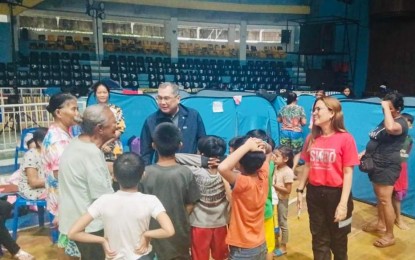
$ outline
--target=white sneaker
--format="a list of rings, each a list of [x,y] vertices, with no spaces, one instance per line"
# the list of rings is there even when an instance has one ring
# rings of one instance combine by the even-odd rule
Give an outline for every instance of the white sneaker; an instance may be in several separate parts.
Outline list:
[[[13,257],[13,259],[22,260],[35,260],[35,257],[21,249],[20,249],[17,254],[16,253]]]

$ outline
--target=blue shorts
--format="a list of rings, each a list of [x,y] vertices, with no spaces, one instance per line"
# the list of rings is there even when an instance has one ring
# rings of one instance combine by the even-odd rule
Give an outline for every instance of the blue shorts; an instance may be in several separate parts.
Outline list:
[[[259,260],[266,260],[267,250],[266,243],[263,243],[263,244],[257,247],[253,248],[243,248],[232,246],[228,247],[230,248],[230,253],[229,260],[239,260],[243,259],[252,260],[252,259]]]
[[[304,142],[303,133],[301,132],[296,132],[288,130],[281,130],[280,133],[280,144],[286,146],[290,147],[293,151],[294,155],[295,155],[301,152]]]

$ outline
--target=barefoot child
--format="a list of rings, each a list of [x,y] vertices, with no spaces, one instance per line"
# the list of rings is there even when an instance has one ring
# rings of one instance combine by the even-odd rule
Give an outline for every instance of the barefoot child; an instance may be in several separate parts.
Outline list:
[[[289,147],[281,146],[274,150],[274,162],[276,166],[274,170],[273,186],[278,195],[278,222],[281,233],[281,243],[279,243],[280,247],[274,251],[274,256],[278,257],[283,255],[287,253],[288,233],[288,225],[287,221],[289,196],[291,192],[292,185],[294,178],[294,174],[291,168],[293,165],[293,157],[294,159],[293,151]]]

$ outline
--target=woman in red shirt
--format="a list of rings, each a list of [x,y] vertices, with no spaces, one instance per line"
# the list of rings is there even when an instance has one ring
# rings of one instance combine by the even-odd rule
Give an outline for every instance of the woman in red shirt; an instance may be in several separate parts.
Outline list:
[[[353,207],[351,192],[353,167],[359,164],[357,148],[353,136],[347,132],[344,126],[343,113],[340,103],[337,99],[330,97],[319,97],[313,107],[313,124],[311,133],[307,138],[302,153],[302,157],[305,162],[304,171],[297,190],[297,205],[300,210],[302,206],[302,193],[307,183],[307,205],[310,221],[310,228],[312,235],[312,244],[314,259],[330,260],[333,253],[335,259],[347,259],[347,236],[351,229],[351,218]]]

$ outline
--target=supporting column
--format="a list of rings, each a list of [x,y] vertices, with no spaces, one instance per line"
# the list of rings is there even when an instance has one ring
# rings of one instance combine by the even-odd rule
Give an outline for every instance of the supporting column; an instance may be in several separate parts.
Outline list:
[[[102,20],[98,18],[93,18],[94,34],[93,32],[94,37],[95,47],[96,57],[98,61],[102,61],[103,60],[104,50],[103,40],[102,27]]]
[[[241,21],[240,26],[240,40],[239,51],[239,55],[240,63],[242,64],[246,64],[246,50],[247,32],[247,25],[246,21]]]
[[[169,32],[168,32],[170,40],[171,56],[172,63],[173,62],[177,62],[178,60],[178,50],[179,46],[178,37],[178,19],[176,18],[171,18],[169,28]]]
[[[0,42],[0,49],[3,50],[2,54],[0,57],[0,62],[5,62],[3,63],[11,62],[12,60],[12,49],[13,51],[11,35],[10,21],[10,17],[11,16],[7,15],[7,22],[0,22],[0,34],[2,35],[2,39]]]
[[[13,17],[13,18],[15,22],[14,23],[13,33],[14,41],[14,49],[15,53],[18,53],[19,51],[19,37],[20,29],[19,31],[20,25],[20,20],[18,16]]]

